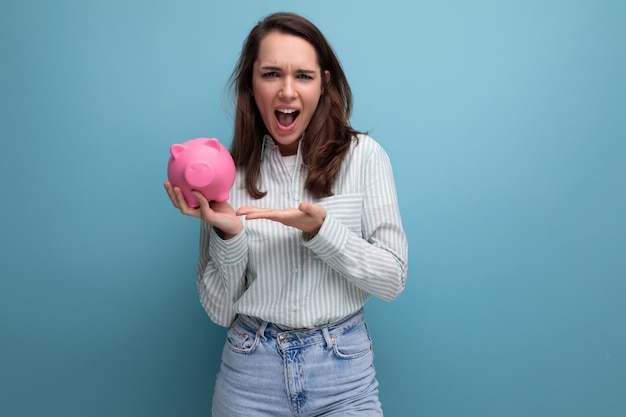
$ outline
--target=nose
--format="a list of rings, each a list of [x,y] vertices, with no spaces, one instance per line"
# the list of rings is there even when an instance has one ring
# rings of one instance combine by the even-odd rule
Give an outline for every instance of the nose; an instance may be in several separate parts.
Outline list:
[[[284,77],[282,86],[279,92],[279,97],[286,99],[291,99],[297,97],[297,92],[296,88],[295,83],[292,77]]]
[[[188,184],[193,188],[203,188],[209,186],[212,182],[214,178],[215,174],[213,168],[210,163],[203,161],[196,161],[190,163],[186,168],[184,172],[184,177]]]

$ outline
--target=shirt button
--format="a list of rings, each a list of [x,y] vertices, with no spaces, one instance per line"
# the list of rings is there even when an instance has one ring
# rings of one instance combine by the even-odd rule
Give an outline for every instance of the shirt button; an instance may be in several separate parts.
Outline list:
[[[294,273],[294,274],[298,272],[298,268],[297,267],[293,267],[292,269],[292,273]]]

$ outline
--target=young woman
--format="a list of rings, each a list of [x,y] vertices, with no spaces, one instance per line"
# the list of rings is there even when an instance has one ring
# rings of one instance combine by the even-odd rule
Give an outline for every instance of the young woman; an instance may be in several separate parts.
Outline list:
[[[335,54],[321,32],[309,21],[295,14],[279,13],[268,16],[253,28],[246,41],[232,79],[237,101],[234,135],[231,150],[238,172],[228,203],[208,202],[200,193],[194,193],[201,203],[198,209],[189,209],[179,189],[164,183],[171,201],[183,214],[201,218],[198,287],[202,304],[213,322],[229,328],[213,398],[213,416],[382,416],[370,337],[363,317],[363,306],[371,294],[392,301],[404,288],[407,271],[407,244],[400,217],[391,166],[386,153],[373,139],[352,129],[349,123],[352,97],[347,80]]]

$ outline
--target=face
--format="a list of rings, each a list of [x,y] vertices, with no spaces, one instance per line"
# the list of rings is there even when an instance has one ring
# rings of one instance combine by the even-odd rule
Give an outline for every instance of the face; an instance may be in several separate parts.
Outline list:
[[[252,80],[253,94],[264,123],[283,155],[292,155],[297,152],[298,142],[306,129],[316,109],[323,91],[321,70],[318,63],[317,54],[312,45],[302,38],[273,31],[262,39],[257,58],[254,64]]]

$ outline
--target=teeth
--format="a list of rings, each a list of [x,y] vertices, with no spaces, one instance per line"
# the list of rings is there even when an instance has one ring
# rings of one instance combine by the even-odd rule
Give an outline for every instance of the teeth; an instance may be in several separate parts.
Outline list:
[[[296,112],[296,110],[294,109],[277,109],[277,111],[278,111],[285,114],[290,114]]]

